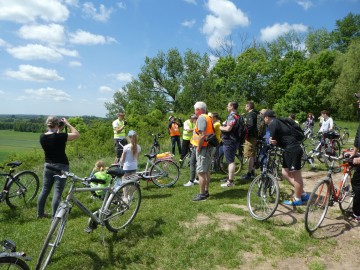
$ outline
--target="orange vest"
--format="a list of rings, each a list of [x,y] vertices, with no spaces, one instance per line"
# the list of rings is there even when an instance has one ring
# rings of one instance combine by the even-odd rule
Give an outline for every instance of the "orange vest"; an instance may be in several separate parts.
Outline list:
[[[172,123],[170,128],[169,129],[170,134],[171,138],[173,136],[180,136],[180,134],[179,127],[177,123]]]
[[[208,135],[214,133],[213,124],[212,119],[206,114],[202,114],[206,119],[206,126],[205,135]],[[197,124],[196,125],[193,134],[192,139],[191,137],[190,143],[195,146],[197,146],[199,141],[199,137],[198,132],[199,132]],[[207,143],[204,139],[202,146],[207,146]]]

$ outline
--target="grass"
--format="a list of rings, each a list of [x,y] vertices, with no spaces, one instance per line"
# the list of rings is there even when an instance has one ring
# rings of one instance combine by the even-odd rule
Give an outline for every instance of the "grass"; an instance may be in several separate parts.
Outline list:
[[[309,236],[304,229],[303,219],[295,219],[290,222],[283,222],[271,217],[267,222],[258,222],[251,218],[246,209],[246,196],[249,183],[238,183],[234,188],[222,189],[219,182],[225,175],[214,174],[210,186],[210,198],[204,202],[192,202],[192,196],[198,193],[198,186],[186,188],[181,186],[189,180],[188,168],[183,168],[178,183],[172,188],[158,188],[151,183],[141,182],[142,192],[142,201],[140,209],[134,221],[124,230],[116,234],[111,233],[105,229],[99,228],[89,235],[84,232],[88,219],[76,206],[72,210],[62,242],[56,252],[48,269],[210,269],[231,269],[250,268],[255,269],[265,263],[271,268],[277,269],[279,261],[294,257],[300,258],[315,257],[308,265],[309,269],[327,269],[319,259],[324,253],[331,256],[336,239],[317,239]],[[12,210],[3,202],[0,206],[0,216],[1,228],[0,239],[9,238],[16,242],[19,250],[24,251],[34,259],[29,264],[33,270],[42,245],[50,226],[50,219],[36,219],[36,202],[27,208]],[[88,175],[96,160],[71,160],[71,170],[82,177]],[[90,194],[80,194],[81,201],[95,211],[97,206],[90,198]],[[39,165],[34,170],[41,176],[43,167]],[[112,163],[113,157],[109,157],[104,159],[107,164]],[[292,191],[289,186],[282,186],[280,190]],[[139,169],[144,168],[145,160],[141,159]],[[50,198],[47,203],[47,212],[51,211]],[[298,211],[302,213],[305,207],[298,207]],[[352,129],[351,139],[356,133]],[[319,166],[319,170],[325,169]],[[305,170],[309,169],[308,164]]]

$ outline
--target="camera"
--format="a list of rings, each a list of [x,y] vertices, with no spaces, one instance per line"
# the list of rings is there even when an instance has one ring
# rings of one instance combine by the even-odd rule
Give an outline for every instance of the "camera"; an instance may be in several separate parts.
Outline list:
[[[127,121],[125,119],[124,122],[124,126],[127,125]]]
[[[63,127],[65,124],[63,121],[60,121],[58,125],[59,128]]]

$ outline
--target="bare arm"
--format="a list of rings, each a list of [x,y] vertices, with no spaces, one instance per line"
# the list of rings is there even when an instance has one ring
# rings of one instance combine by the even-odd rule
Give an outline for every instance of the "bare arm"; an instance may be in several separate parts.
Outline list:
[[[68,134],[68,139],[66,140],[71,141],[77,139],[80,135],[80,134],[75,127],[74,127],[70,124],[66,118],[62,118],[61,121],[63,121],[68,128],[69,126],[70,132]]]

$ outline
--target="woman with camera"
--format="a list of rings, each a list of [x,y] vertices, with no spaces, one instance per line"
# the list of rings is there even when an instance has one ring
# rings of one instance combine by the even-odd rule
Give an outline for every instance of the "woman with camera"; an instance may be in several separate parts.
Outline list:
[[[65,150],[67,141],[71,141],[77,139],[80,135],[76,128],[71,125],[66,118],[60,119],[54,116],[49,116],[46,121],[47,131],[46,133],[40,135],[40,143],[44,151],[45,156],[45,160],[43,176],[43,187],[38,199],[37,216],[38,218],[49,217],[45,212],[45,206],[47,198],[53,186],[54,186],[52,205],[52,216],[53,218],[60,202],[62,193],[65,187],[66,180],[59,177],[53,177],[57,174],[55,172],[46,168],[46,165],[49,164],[61,170],[69,171],[69,162]],[[70,129],[70,133],[65,133],[59,132],[65,127]]]

